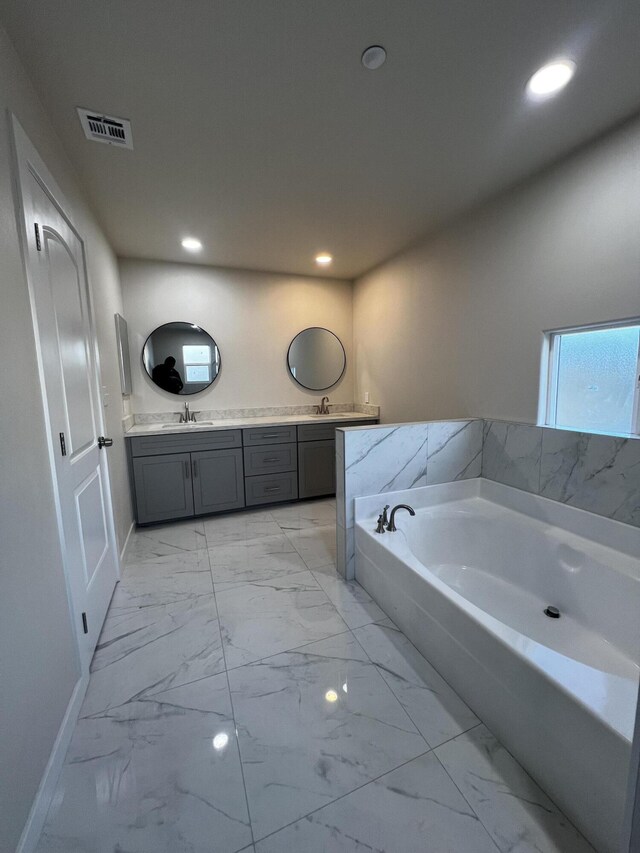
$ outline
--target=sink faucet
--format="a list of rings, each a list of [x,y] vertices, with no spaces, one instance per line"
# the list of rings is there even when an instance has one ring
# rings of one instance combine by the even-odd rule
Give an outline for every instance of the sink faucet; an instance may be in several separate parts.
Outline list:
[[[415,511],[411,506],[403,504],[399,504],[392,509],[387,527],[387,532],[395,532],[397,529],[395,523],[395,513],[400,509],[404,509],[408,511],[411,516],[415,516]]]
[[[324,396],[321,401],[320,405],[316,406],[316,414],[330,414],[328,406],[329,398],[328,396]]]
[[[184,408],[184,412],[180,413],[179,423],[195,423],[196,421],[195,414],[191,413],[189,407],[189,403],[185,401]]]

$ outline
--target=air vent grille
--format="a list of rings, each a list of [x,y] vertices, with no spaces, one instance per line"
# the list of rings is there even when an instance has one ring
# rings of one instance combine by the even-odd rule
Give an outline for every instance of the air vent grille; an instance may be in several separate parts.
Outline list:
[[[114,145],[129,149],[133,149],[131,126],[129,120],[103,115],[98,112],[77,108],[78,113],[86,138],[93,141]]]

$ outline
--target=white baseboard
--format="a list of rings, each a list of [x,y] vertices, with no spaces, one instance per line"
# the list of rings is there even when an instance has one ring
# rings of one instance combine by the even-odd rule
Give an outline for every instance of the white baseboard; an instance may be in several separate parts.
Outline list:
[[[120,553],[120,561],[122,561],[130,538],[133,531],[135,527],[135,521],[132,521]]]
[[[89,681],[89,675],[84,675],[76,684],[67,708],[31,809],[15,853],[33,853],[38,843],[62,767]]]

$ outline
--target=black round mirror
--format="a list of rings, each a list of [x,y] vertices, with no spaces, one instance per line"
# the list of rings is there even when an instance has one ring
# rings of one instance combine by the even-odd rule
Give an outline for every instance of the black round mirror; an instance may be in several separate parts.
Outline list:
[[[194,324],[183,322],[171,322],[158,327],[148,336],[143,349],[142,358],[145,369],[151,380],[160,388],[175,395],[191,395],[206,389],[214,382],[220,371],[221,365],[220,353],[216,342],[205,330]]]
[[[312,327],[301,331],[292,341],[289,348],[287,358],[289,370],[293,378],[302,386],[310,390],[325,390],[336,384],[343,375],[346,365],[346,356],[344,348],[339,338],[329,330],[318,327]]]

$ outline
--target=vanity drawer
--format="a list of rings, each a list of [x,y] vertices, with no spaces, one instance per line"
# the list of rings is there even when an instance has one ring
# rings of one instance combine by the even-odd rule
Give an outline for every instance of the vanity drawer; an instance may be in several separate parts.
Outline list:
[[[244,448],[244,466],[245,476],[252,476],[284,472],[295,471],[297,467],[297,443],[289,443],[272,446],[250,446]]]
[[[247,506],[298,499],[297,471],[292,472],[270,475],[253,476],[245,478],[245,497]]]
[[[245,446],[288,443],[296,441],[296,425],[289,426],[270,427],[258,427],[246,428],[242,430],[243,436],[243,442]]]
[[[239,448],[242,446],[241,434],[239,430],[196,431],[192,429],[190,432],[161,435],[135,436],[130,439],[131,456],[135,457],[165,454],[181,452]]]

